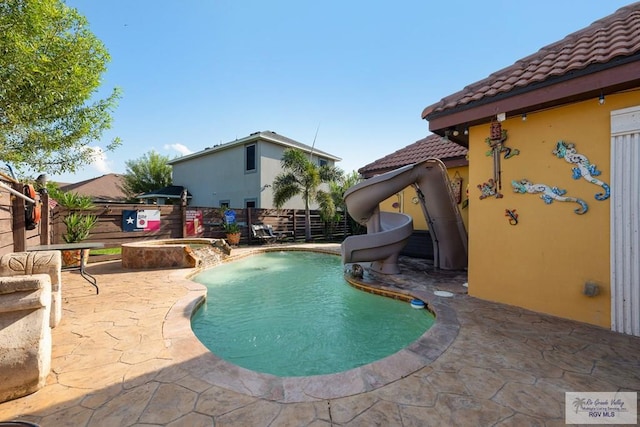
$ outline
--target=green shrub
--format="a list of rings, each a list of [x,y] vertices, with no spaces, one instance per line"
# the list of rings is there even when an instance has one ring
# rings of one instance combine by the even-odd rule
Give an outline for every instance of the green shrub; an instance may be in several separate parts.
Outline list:
[[[74,212],[62,218],[66,228],[66,232],[63,236],[64,241],[68,243],[78,243],[88,238],[91,230],[96,224],[98,220],[98,216],[91,214],[82,214]]]

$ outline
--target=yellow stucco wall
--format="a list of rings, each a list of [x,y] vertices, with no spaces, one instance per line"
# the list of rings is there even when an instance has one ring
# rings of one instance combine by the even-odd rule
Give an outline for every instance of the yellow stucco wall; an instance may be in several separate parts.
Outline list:
[[[428,230],[428,226],[421,207],[419,203],[412,202],[417,196],[415,189],[410,186],[393,196],[387,199],[380,204],[381,211],[406,213],[411,216],[413,220],[414,230]],[[468,166],[449,168],[447,171],[450,178],[456,177],[456,173],[462,178],[461,201],[459,207],[466,228],[468,225],[468,208],[462,208],[463,202],[467,200],[466,191],[466,187],[469,182],[468,177]],[[395,202],[398,207],[393,207]]]
[[[582,179],[574,180],[572,176],[573,165],[551,153],[559,140],[574,143],[578,153],[584,155],[602,172],[598,179],[610,184],[610,111],[640,104],[640,90],[626,94],[608,95],[603,106],[596,99],[536,113],[529,113],[525,122],[520,116],[508,119],[501,124],[508,132],[507,146],[519,149],[520,154],[509,159],[502,158],[502,199],[490,197],[480,201],[477,186],[493,176],[493,164],[485,141],[491,127],[487,124],[470,128],[469,172],[470,192],[469,221],[469,293],[473,296],[610,328],[610,249],[609,236],[610,200],[598,201],[593,197],[603,189]],[[510,181],[523,179],[567,190],[566,196],[582,198],[588,205],[589,211],[582,215],[575,214],[576,203],[554,201],[546,205],[539,194],[516,194]],[[582,292],[586,281],[594,282],[600,286],[600,295],[588,298]],[[515,209],[520,218],[517,226],[511,226],[505,214],[505,209]]]

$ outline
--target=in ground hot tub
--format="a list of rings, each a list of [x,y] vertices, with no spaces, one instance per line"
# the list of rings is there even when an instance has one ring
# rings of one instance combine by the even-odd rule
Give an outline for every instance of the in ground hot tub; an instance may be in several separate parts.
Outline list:
[[[123,268],[138,269],[165,268],[197,268],[214,265],[230,254],[230,248],[224,239],[195,238],[187,238],[183,239],[168,239],[152,240],[122,244],[122,264]]]

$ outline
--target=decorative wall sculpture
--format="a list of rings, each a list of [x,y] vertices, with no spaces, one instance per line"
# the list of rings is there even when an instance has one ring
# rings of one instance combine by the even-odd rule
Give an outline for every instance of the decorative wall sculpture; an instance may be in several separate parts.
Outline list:
[[[572,174],[573,179],[583,178],[593,184],[601,186],[605,192],[595,194],[595,199],[600,201],[608,199],[610,195],[610,189],[609,185],[593,177],[602,174],[597,168],[595,164],[591,164],[586,156],[578,154],[573,143],[567,143],[563,141],[558,141],[555,150],[553,150],[553,154],[559,158],[563,158],[569,163],[576,165],[576,167],[572,168],[573,176]]]
[[[551,204],[555,200],[565,202],[574,202],[580,204],[579,208],[574,209],[575,213],[580,215],[586,213],[588,209],[588,205],[581,199],[573,197],[564,196],[567,190],[563,190],[556,187],[551,187],[545,184],[534,184],[525,179],[518,181],[512,181],[514,192],[519,193],[540,194],[540,198],[547,204]]]
[[[497,184],[493,179],[489,179],[488,182],[482,183],[484,184],[476,185],[481,192],[480,199],[484,199],[488,197],[494,196],[497,198],[501,198],[504,196],[497,190]]]
[[[486,156],[491,156],[495,153],[504,153],[504,159],[508,159],[520,153],[518,149],[508,147],[504,145],[504,144],[508,137],[506,129],[502,129],[501,123],[496,121],[491,123],[490,137],[486,138],[485,141],[491,148],[490,150],[486,152]]]
[[[452,192],[457,204],[461,204],[461,188],[463,180],[462,176],[460,175],[458,171],[456,171],[453,177],[450,181],[451,187]]]
[[[516,213],[516,209],[505,209],[505,216],[508,218],[509,224],[514,226],[518,224],[518,214]]]
[[[508,159],[520,153],[519,150],[506,147],[504,143],[507,139],[507,131],[503,129],[499,121],[492,121],[490,129],[490,136],[484,140],[491,148],[485,155],[493,157],[493,178],[486,183],[477,186],[483,191],[480,199],[495,195],[497,199],[502,197],[499,191],[501,188],[501,164],[500,155],[504,152],[504,159]]]
[[[502,167],[500,163],[500,154],[504,153],[505,160],[509,159],[517,154],[521,154],[519,150],[510,148],[505,145],[504,144],[507,139],[507,130],[502,128],[502,124],[499,122],[491,122],[491,130],[489,136],[485,141],[491,148],[491,150],[487,151],[487,156],[493,156],[493,180],[497,185],[497,190],[502,190]]]

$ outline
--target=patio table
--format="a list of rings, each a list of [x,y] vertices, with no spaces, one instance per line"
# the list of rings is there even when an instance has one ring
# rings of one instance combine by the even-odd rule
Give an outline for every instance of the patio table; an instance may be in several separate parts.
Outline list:
[[[85,257],[84,255],[86,250],[104,248],[104,243],[92,242],[82,242],[78,243],[73,243],[42,245],[35,246],[27,248],[27,251],[43,251],[56,250],[60,251],[69,250],[80,250],[80,266],[66,267],[62,268],[63,271],[75,270],[79,270],[81,276],[96,288],[96,294],[99,294],[99,288],[95,277],[86,272]]]

